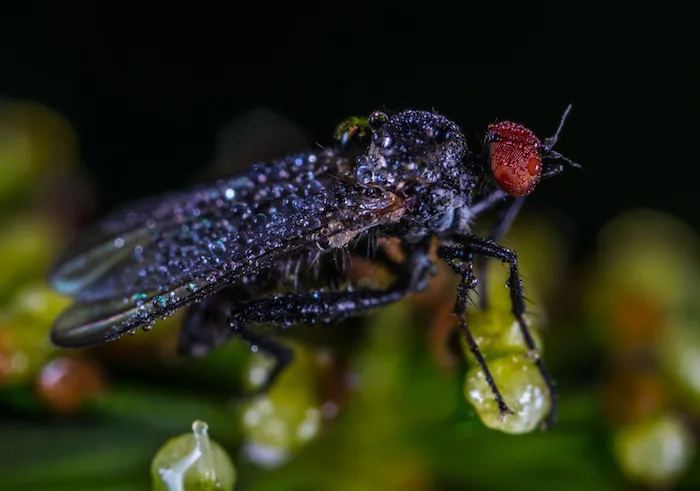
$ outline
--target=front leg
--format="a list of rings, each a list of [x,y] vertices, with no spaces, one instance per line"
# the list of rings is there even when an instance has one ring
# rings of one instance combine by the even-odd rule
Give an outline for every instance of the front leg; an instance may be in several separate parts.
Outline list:
[[[461,257],[453,253],[452,248],[441,247],[438,251],[438,256],[444,260],[461,277],[454,309],[454,313],[460,320],[460,328],[466,340],[470,351],[485,375],[485,379],[491,390],[499,409],[501,418],[514,413],[506,404],[475,339],[468,326],[466,319],[466,310],[470,292],[475,290],[477,282],[473,272],[473,254],[467,253]]]
[[[491,233],[490,238],[493,242],[498,242],[509,230],[520,211],[525,201],[525,197],[519,197],[514,199],[500,215],[495,227]],[[488,307],[488,278],[486,273],[487,269],[487,263],[489,258],[486,256],[480,256],[476,261],[477,276],[480,282],[479,291],[480,306],[483,310]]]
[[[439,256],[449,261],[471,261],[474,255],[479,255],[496,259],[509,264],[510,268],[508,284],[510,291],[512,313],[516,319],[527,348],[536,354],[536,346],[524,316],[526,312],[522,280],[519,273],[517,256],[515,252],[499,245],[492,240],[473,236],[459,236],[455,246],[441,247],[438,252]],[[549,391],[551,400],[551,410],[545,423],[545,428],[553,426],[556,419],[558,399],[555,384],[550,375],[542,358],[537,356],[535,362]]]

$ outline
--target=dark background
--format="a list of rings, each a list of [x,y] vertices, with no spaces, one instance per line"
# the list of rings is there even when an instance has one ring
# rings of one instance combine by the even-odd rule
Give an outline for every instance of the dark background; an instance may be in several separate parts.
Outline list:
[[[542,137],[552,134],[567,103],[574,105],[557,150],[584,165],[586,172],[571,170],[562,177],[542,185],[532,198],[530,206],[556,210],[574,224],[575,241],[583,251],[592,245],[597,228],[616,213],[632,206],[649,206],[672,212],[698,228],[691,144],[682,131],[695,116],[687,110],[690,81],[667,56],[665,64],[643,64],[652,52],[642,47],[640,12],[612,13],[574,7],[558,8],[543,4],[469,4],[456,9],[445,4],[390,2],[366,4],[347,2],[323,8],[294,5],[259,4],[259,13],[242,4],[172,6],[148,12],[144,5],[124,7],[118,11],[86,6],[72,11],[67,4],[13,6],[5,12],[0,45],[0,94],[31,99],[52,107],[66,117],[78,131],[83,162],[97,180],[104,207],[189,182],[214,157],[216,132],[227,122],[247,110],[262,106],[282,114],[307,130],[314,142],[329,143],[336,124],[350,115],[365,115],[377,107],[435,109],[457,121],[467,135],[477,136],[495,119],[514,119],[528,125]]]

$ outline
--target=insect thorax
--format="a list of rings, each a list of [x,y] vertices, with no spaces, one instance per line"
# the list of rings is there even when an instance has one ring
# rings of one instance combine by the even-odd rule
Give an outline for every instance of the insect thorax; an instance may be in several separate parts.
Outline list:
[[[453,226],[458,210],[468,205],[477,180],[476,163],[471,160],[465,138],[455,123],[436,113],[410,110],[394,114],[374,113],[371,117],[372,135],[368,150],[357,157],[355,171],[355,180],[361,185],[382,187],[406,199],[408,210],[402,220],[405,230],[405,238],[409,240],[432,233],[442,232]]]

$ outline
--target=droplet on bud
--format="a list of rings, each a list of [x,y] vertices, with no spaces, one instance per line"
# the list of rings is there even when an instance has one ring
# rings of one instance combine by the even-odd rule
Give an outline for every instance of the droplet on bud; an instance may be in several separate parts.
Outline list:
[[[195,421],[192,426],[192,433],[185,434],[171,439],[159,450],[151,464],[151,474],[154,491],[223,490],[233,491],[236,478],[236,470],[228,455],[219,444],[209,438],[208,431],[208,425],[202,421]]]

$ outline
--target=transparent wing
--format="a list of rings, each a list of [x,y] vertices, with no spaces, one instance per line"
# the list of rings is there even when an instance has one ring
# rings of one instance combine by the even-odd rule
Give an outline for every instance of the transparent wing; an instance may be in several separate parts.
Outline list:
[[[169,254],[177,255],[177,251],[168,251],[169,246],[196,245],[217,234],[231,238],[233,227],[251,221],[252,213],[263,213],[267,204],[276,197],[289,196],[305,188],[317,176],[326,172],[330,155],[301,154],[267,164],[256,164],[250,171],[189,190],[147,199],[119,210],[101,221],[97,226],[80,237],[60,258],[50,277],[51,285],[59,292],[80,298],[97,298],[126,292],[116,290],[110,291],[104,282],[100,288],[93,287],[102,278],[111,276],[114,268],[120,268],[122,264],[131,264],[140,270],[146,268],[154,283],[162,283]],[[198,251],[200,256],[216,256],[215,249],[209,252]],[[184,256],[195,251],[179,251]],[[161,268],[160,272],[147,269],[149,265],[154,269]]]
[[[72,293],[78,301],[57,319],[52,332],[53,343],[62,346],[87,346],[110,340],[138,327],[151,324],[157,320],[229,283],[244,282],[295,251],[317,246],[323,249],[342,247],[364,230],[399,219],[403,212],[403,202],[395,195],[376,189],[361,188],[332,176],[328,171],[329,161],[337,168],[336,155],[320,155],[306,155],[256,166],[248,174],[229,179],[195,192],[172,195],[163,200],[142,204],[120,213],[102,223],[91,239],[72,248],[55,270],[51,281],[59,291]]]

